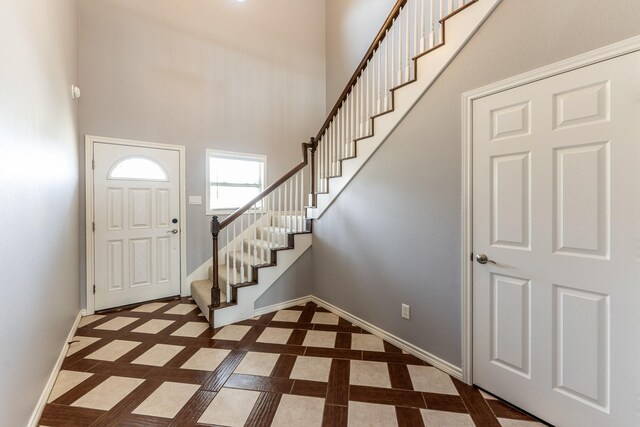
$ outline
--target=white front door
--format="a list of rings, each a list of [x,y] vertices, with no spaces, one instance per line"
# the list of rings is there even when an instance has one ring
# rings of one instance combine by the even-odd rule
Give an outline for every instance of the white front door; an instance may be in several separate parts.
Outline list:
[[[640,55],[636,52],[473,101],[473,257],[485,255],[489,261],[483,264],[475,260],[473,270],[473,383],[557,426],[640,426],[640,380],[638,375],[640,314]]]
[[[180,193],[180,154],[177,150],[149,148],[103,143],[94,143],[95,168],[94,173],[95,268],[95,310],[101,310],[180,294]]]

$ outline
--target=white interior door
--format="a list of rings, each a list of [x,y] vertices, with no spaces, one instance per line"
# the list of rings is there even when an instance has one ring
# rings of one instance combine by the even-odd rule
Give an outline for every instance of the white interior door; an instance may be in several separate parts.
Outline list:
[[[473,383],[557,426],[640,426],[639,398],[640,250],[640,53],[633,53],[476,100],[473,104],[473,243],[474,257],[484,254],[490,261],[485,264],[473,261]]]
[[[95,168],[94,173],[95,270],[95,310],[101,310],[180,294],[180,170],[180,154],[177,150],[149,148],[103,143],[94,143]]]

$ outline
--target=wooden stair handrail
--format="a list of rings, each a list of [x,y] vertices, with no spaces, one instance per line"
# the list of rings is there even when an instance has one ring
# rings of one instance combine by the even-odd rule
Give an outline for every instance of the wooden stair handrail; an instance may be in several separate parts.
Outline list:
[[[322,126],[315,139],[316,144],[322,137],[328,128],[335,115],[336,115],[342,104],[347,98],[352,89],[355,85],[359,76],[360,76],[366,67],[368,62],[372,57],[378,45],[385,37],[387,31],[392,27],[394,20],[399,14],[402,7],[406,4],[408,0],[398,0],[392,10],[374,39],[372,43],[343,91]]]
[[[279,186],[305,167],[309,163],[308,158],[308,150],[315,151],[315,145],[312,138],[309,143],[302,143],[303,161],[256,196],[244,205],[228,216],[220,223],[220,231],[230,224],[254,206],[258,202],[278,188]],[[313,173],[311,177],[313,180]]]
[[[227,217],[220,224],[220,229],[223,229],[250,209],[259,201],[272,192],[302,169],[308,164],[308,149],[314,152],[318,142],[327,129],[329,125],[357,81],[358,78],[366,67],[369,60],[373,55],[378,45],[384,38],[387,32],[392,26],[395,19],[399,14],[402,7],[406,4],[408,0],[398,0],[371,44],[357,68],[322,126],[315,139],[311,138],[310,143],[302,143],[303,151],[303,161],[282,177],[276,181],[255,197],[243,206]],[[312,193],[314,188],[312,184]]]

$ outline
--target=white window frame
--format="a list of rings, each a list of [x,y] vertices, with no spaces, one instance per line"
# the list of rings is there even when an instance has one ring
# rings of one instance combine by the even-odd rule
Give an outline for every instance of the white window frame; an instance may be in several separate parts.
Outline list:
[[[227,215],[233,213],[237,209],[210,209],[210,202],[211,182],[210,177],[210,160],[211,156],[215,156],[231,158],[236,158],[240,160],[255,160],[263,162],[263,176],[261,192],[266,188],[267,170],[267,155],[248,153],[227,151],[211,149],[206,149],[206,163],[205,186],[205,191],[206,215]]]

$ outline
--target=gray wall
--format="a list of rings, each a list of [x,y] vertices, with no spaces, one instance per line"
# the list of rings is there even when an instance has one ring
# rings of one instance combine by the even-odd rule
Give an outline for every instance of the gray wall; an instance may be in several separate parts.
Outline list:
[[[327,72],[326,91],[327,111],[331,110],[371,43],[395,4],[397,0],[326,0],[326,66]]]
[[[79,224],[77,124],[77,108],[70,95],[70,86],[77,81],[77,2],[73,0],[42,1],[38,0],[0,0],[0,113],[0,234],[2,241],[0,248],[0,290],[3,296],[0,305],[0,415],[0,424],[10,426],[26,425],[58,357],[80,308],[79,293]]]
[[[319,221],[314,225],[313,262],[314,294],[456,365],[461,366],[461,267],[460,263],[461,237],[461,95],[466,91],[630,37],[640,34],[640,2],[633,0],[606,2],[600,0],[528,1],[504,0],[480,30]],[[412,320],[403,320],[400,315],[400,303],[412,304]],[[330,81],[334,71],[328,68],[327,76]]]
[[[312,252],[313,246],[301,255],[287,271],[262,295],[256,300],[255,305],[256,309],[265,307],[309,295],[313,295],[312,256]]]
[[[208,148],[268,155],[268,182],[273,182],[301,161],[300,144],[316,133],[325,117],[325,61],[324,0],[278,0],[237,2],[232,0],[94,0],[80,2],[79,14],[81,103],[79,132],[82,139],[86,134],[183,145],[187,147],[187,195],[205,195],[205,152]],[[204,205],[187,207],[187,273],[191,272],[211,256],[209,227]]]

